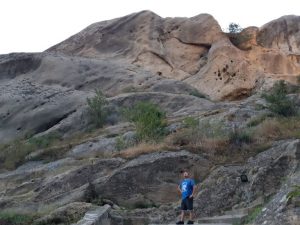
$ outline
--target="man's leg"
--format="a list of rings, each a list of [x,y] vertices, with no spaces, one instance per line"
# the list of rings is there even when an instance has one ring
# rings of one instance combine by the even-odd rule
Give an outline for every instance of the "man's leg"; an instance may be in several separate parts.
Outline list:
[[[180,221],[184,221],[184,210],[182,210],[181,213],[180,217]]]
[[[193,210],[190,210],[189,213],[189,220],[192,221],[193,221]]]
[[[189,198],[188,201],[188,205],[189,215],[189,219],[188,224],[193,224],[193,198]]]
[[[179,221],[175,224],[184,224],[184,218],[185,210],[187,210],[187,208],[186,201],[184,200],[182,200],[181,204],[181,208],[180,221]]]

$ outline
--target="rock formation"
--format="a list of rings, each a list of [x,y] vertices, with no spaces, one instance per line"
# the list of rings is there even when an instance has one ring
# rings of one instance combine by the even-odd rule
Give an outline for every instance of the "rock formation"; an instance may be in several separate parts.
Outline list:
[[[22,159],[7,167],[4,153],[0,152],[0,224],[2,209],[25,213],[39,213],[39,222],[50,223],[59,217],[62,224],[69,219],[80,220],[72,214],[83,215],[89,210],[109,208],[109,217],[113,224],[147,224],[173,221],[178,207],[178,197],[176,190],[181,170],[187,169],[193,172],[202,185],[195,199],[196,216],[212,216],[232,210],[263,204],[263,210],[252,223],[257,224],[297,224],[299,217],[299,196],[292,199],[288,197],[295,185],[299,185],[299,132],[284,134],[275,120],[261,126],[270,133],[267,141],[261,138],[258,146],[245,144],[248,134],[239,133],[240,129],[248,128],[253,134],[252,124],[261,122],[270,115],[266,102],[261,97],[261,93],[269,89],[275,81],[283,79],[292,89],[298,86],[300,71],[300,16],[285,16],[259,27],[248,27],[239,33],[229,34],[222,31],[218,23],[211,15],[203,14],[190,18],[163,18],[149,11],[144,11],[116,19],[95,23],[73,36],[41,53],[13,53],[0,56],[0,151],[6,152],[15,151],[15,156],[20,157],[17,150],[24,148]],[[132,157],[124,157],[124,152],[137,149],[124,149],[117,145],[135,141],[135,127],[122,119],[122,109],[131,107],[141,101],[151,101],[167,114],[167,136],[163,144],[154,146],[134,146],[141,149]],[[91,130],[93,126],[88,113],[87,98],[94,96],[94,89],[101,89],[108,101],[109,114],[102,129]],[[202,123],[208,122],[191,145],[186,144],[188,137],[186,119],[190,117],[197,118]],[[33,150],[25,148],[32,138],[46,137],[51,133],[59,136],[58,144],[51,146],[44,144]],[[217,142],[210,139],[208,127],[216,125],[216,135],[226,136],[228,132],[234,131],[228,139]],[[247,174],[249,182],[241,183],[240,174]],[[297,118],[288,125],[297,130]],[[297,98],[299,107],[299,92],[288,97]],[[82,221],[89,220],[88,214]],[[105,210],[105,221],[108,215]]]

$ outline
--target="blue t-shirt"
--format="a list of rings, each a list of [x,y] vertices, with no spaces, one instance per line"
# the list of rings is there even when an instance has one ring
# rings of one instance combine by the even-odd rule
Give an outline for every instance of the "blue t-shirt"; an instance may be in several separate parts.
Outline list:
[[[193,192],[193,190],[195,183],[193,179],[188,178],[183,180],[182,181],[180,185],[180,188],[182,192],[182,199],[184,199],[190,196]]]

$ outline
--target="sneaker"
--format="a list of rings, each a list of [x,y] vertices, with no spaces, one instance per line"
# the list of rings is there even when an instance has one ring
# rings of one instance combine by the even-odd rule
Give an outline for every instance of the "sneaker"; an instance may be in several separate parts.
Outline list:
[[[186,223],[189,224],[194,224],[194,221],[190,221],[190,220]]]
[[[179,221],[175,224],[184,224],[184,222],[183,221]]]

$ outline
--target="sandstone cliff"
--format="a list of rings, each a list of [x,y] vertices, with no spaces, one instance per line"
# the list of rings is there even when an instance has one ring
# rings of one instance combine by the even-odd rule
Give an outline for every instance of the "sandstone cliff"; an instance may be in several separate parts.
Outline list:
[[[276,117],[271,113],[265,100],[261,97],[261,93],[266,93],[276,80],[285,80],[290,89],[288,98],[295,100],[296,107],[300,107],[299,86],[300,64],[300,16],[285,16],[259,27],[249,27],[236,34],[223,33],[217,21],[210,15],[203,14],[190,18],[162,18],[151,11],[143,11],[117,19],[95,23],[73,36],[41,53],[14,53],[0,56],[0,225],[2,217],[1,211],[9,210],[16,213],[36,213],[38,218],[32,219],[43,224],[70,224],[69,217],[74,222],[88,210],[98,205],[111,204],[112,210],[109,215],[113,224],[144,224],[174,221],[177,212],[178,200],[176,188],[182,170],[189,169],[201,184],[201,188],[195,199],[196,213],[198,217],[221,214],[228,210],[247,209],[259,206],[264,208],[252,223],[259,224],[295,224],[299,217],[299,196],[290,199],[290,194],[299,183],[299,116],[288,118]],[[161,143],[136,143],[135,126],[122,118],[122,109],[129,108],[141,101],[150,101],[158,105],[160,109],[166,112],[166,136]],[[104,128],[94,129],[88,113],[87,98],[94,96],[94,89],[100,89],[107,99],[110,112],[106,119]],[[240,179],[240,174],[247,174],[249,182],[243,183]],[[277,213],[278,221],[273,219]]]

